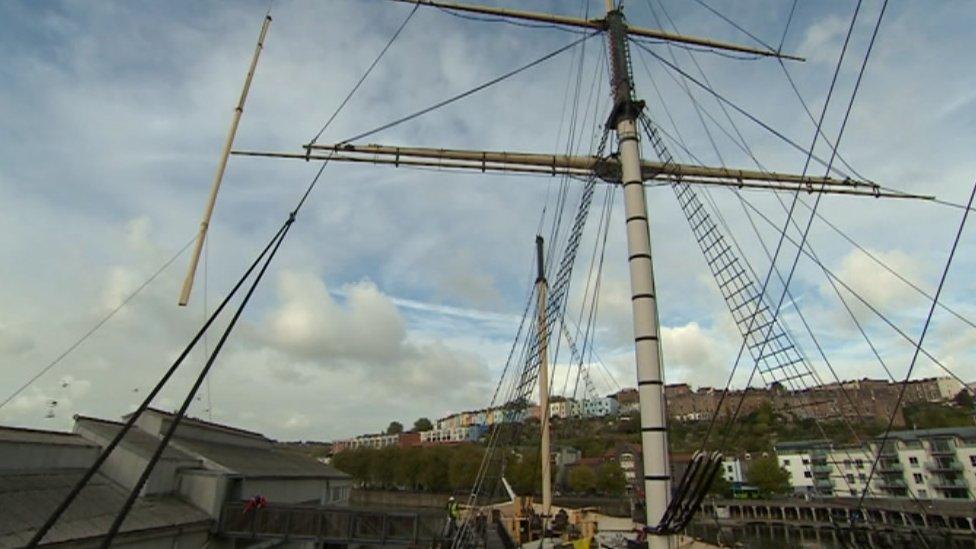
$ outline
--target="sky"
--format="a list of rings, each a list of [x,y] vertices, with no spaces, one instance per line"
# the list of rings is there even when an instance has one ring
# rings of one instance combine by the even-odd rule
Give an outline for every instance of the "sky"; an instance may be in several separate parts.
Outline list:
[[[262,2],[4,2],[0,4],[0,348],[0,399],[5,399],[120,304],[193,237],[267,4]],[[285,439],[326,440],[381,430],[388,424],[487,406],[501,374],[533,280],[533,239],[550,233],[561,187],[566,189],[565,223],[574,215],[582,184],[535,176],[498,176],[336,163],[327,167],[189,413]],[[189,308],[175,306],[189,254],[184,253],[100,328],[0,411],[0,424],[68,429],[74,413],[116,418],[135,407],[286,217],[319,166],[295,160],[231,157]],[[889,4],[841,139],[840,156],[866,178],[891,188],[964,204],[976,176],[971,129],[976,123],[976,73],[970,53],[976,13],[967,2],[907,2]],[[278,1],[234,148],[298,153],[328,118],[411,10],[409,5],[378,0]],[[609,101],[599,36],[493,87],[364,140],[371,143],[554,153],[593,150]],[[867,302],[912,339],[920,334],[931,300],[900,281],[818,218],[811,225],[807,240],[819,260],[865,302],[844,289],[842,304],[819,266],[801,257],[781,316],[824,378],[832,367],[841,378],[906,376],[914,348],[863,303]],[[340,142],[513,70],[577,39],[570,31],[465,19],[423,6],[319,142]],[[670,187],[648,188],[666,382],[724,387],[741,340]],[[706,164],[755,169],[756,163],[728,135],[740,133],[764,168],[801,173],[807,157],[738,113],[727,117],[715,99],[636,48],[632,52],[636,86],[652,118]],[[820,216],[931,295],[939,280],[963,210],[935,203],[826,195],[817,205]],[[599,185],[579,255],[567,309],[577,318],[593,254],[599,211],[609,191],[613,198],[593,343],[600,361],[588,365],[599,393],[636,384],[620,190]],[[808,150],[815,130],[777,60],[732,58],[653,43],[646,47],[706,80],[720,94]],[[799,2],[782,47],[807,61],[784,63],[815,119],[823,110],[854,2]],[[706,191],[760,279],[770,268],[760,240],[772,250],[794,195],[744,192],[740,196],[771,219],[750,218],[738,196],[725,188]],[[628,0],[624,9],[630,23],[750,45],[757,42],[695,2]],[[823,132],[835,141],[882,3],[865,0],[824,118]],[[939,308],[924,347],[962,379],[976,380],[973,362],[976,329]],[[709,4],[763,41],[778,46],[789,17],[790,1],[714,0]],[[966,228],[940,300],[965,318],[976,318],[973,231]],[[492,5],[598,18],[604,2],[493,0]],[[204,349],[196,349],[154,405],[176,409],[204,362]],[[563,350],[556,366],[556,392],[572,391],[573,374]],[[786,242],[776,264],[785,277],[797,252]],[[946,374],[923,356],[911,377]],[[792,222],[802,229],[811,211],[798,203]],[[858,332],[852,315],[874,343],[884,367]],[[731,383],[741,387],[752,364],[743,364]],[[667,140],[679,162],[692,161],[677,143]],[[767,299],[778,302],[783,286],[773,282]],[[828,159],[831,149],[820,140],[815,152]],[[807,334],[798,307],[816,339]]]

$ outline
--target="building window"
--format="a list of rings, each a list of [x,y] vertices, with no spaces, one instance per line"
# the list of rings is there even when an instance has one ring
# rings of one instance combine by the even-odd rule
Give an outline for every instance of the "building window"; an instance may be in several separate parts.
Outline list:
[[[856,459],[855,461],[855,465],[857,469],[863,469],[864,463],[862,459]]]
[[[790,460],[788,459],[784,459],[783,462],[783,466],[784,466],[788,467],[790,464]]]
[[[969,458],[970,462],[973,467],[976,467],[976,455],[970,455]]]
[[[918,473],[914,473],[913,476],[914,482],[917,484],[922,484],[923,482],[923,478],[922,474]]]
[[[728,465],[726,466],[727,472],[731,473],[733,472],[733,468],[732,465]]]
[[[918,458],[916,457],[909,457],[909,462],[912,467],[918,467],[919,463]]]
[[[866,475],[863,473],[859,473],[858,476],[859,481],[863,483],[864,482],[866,482]]]
[[[805,465],[809,465],[810,461],[809,459],[805,458],[802,459],[802,464]]]
[[[923,489],[919,489],[921,490],[918,490],[918,496],[921,498],[927,498],[927,491]]]
[[[810,471],[804,471],[804,478],[812,478],[812,475]]]
[[[848,483],[853,483],[854,481],[854,475],[852,474],[847,474],[846,477],[846,479]]]
[[[844,468],[849,470],[850,468],[851,470],[851,465],[852,463],[850,459],[845,459],[843,462]]]

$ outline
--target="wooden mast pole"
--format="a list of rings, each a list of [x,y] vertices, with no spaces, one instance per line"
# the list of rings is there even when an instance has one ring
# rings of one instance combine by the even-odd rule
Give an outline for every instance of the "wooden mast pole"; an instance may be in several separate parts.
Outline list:
[[[621,11],[615,8],[613,0],[606,0],[608,40],[614,105],[610,122],[616,129],[621,167],[630,278],[636,365],[640,408],[644,496],[647,525],[653,527],[659,524],[668,506],[670,498],[670,470],[658,319],[646,199],[641,169],[640,147],[636,121],[642,107],[634,98],[630,72],[626,22]],[[670,545],[668,536],[650,535],[647,541],[651,549],[665,549]]]
[[[218,193],[243,111],[244,106],[254,74],[272,18],[268,13],[263,22],[256,46],[232,120],[225,141],[213,180],[209,197],[205,207],[186,276],[183,283],[178,303],[181,307],[187,305],[191,293],[196,271],[206,237]]]
[[[540,448],[542,491],[542,514],[547,520],[551,513],[552,497],[550,462],[551,451],[550,436],[549,391],[549,374],[547,350],[548,338],[546,307],[548,286],[544,268],[543,241],[542,236],[536,236],[536,245],[538,274],[536,279],[537,299],[537,336],[539,360],[539,381],[541,444]]]

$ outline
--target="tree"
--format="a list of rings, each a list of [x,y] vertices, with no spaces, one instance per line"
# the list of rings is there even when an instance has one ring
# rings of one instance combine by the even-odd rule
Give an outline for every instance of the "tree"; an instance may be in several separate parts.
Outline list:
[[[452,491],[468,491],[473,485],[476,479],[482,460],[482,453],[477,446],[469,444],[466,444],[455,447],[450,458],[448,476]]]
[[[602,464],[597,473],[597,486],[600,491],[610,495],[621,495],[626,487],[626,478],[623,471],[618,463],[613,461]]]
[[[963,389],[953,399],[955,404],[960,407],[966,410],[972,410],[974,407],[974,399],[972,394],[967,390]]]
[[[717,474],[714,479],[707,493],[720,497],[730,497],[731,493],[731,484],[721,474]]]
[[[396,421],[392,421],[389,425],[386,430],[386,434],[388,435],[401,434],[403,431],[403,425]]]
[[[359,485],[364,486],[369,481],[370,475],[370,461],[367,454],[368,450],[360,449],[348,450],[335,454],[332,461],[332,465],[338,469],[352,476]]]
[[[448,472],[450,463],[450,449],[440,446],[427,449],[424,463],[420,472],[419,481],[428,491],[440,493],[448,492],[450,489],[450,485]]]
[[[410,490],[415,490],[419,489],[420,480],[426,457],[426,449],[419,447],[410,447],[400,449],[396,465],[396,483]]]
[[[593,470],[589,467],[584,465],[577,465],[570,470],[568,476],[568,485],[570,490],[575,493],[591,493],[596,487],[597,481],[597,477]]]
[[[429,419],[425,417],[421,417],[416,420],[413,425],[413,432],[424,432],[429,431],[433,429],[433,425]]]
[[[747,479],[750,484],[754,485],[759,489],[760,495],[765,497],[773,494],[786,493],[790,490],[789,473],[780,466],[775,456],[770,455],[753,460],[750,465],[747,474]]]

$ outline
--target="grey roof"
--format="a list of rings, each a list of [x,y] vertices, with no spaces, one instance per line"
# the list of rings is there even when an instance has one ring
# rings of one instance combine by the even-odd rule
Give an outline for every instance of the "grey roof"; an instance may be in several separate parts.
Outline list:
[[[932,438],[940,438],[957,437],[965,439],[976,439],[976,427],[947,427],[943,428],[921,429],[915,430],[895,431],[890,433],[890,437],[905,440],[914,440]],[[879,441],[882,437],[876,437]]]
[[[58,470],[58,471],[11,475],[0,475],[0,534],[0,547],[19,547],[25,544],[82,475],[80,470]],[[46,543],[80,540],[102,535],[106,532],[128,493],[101,475],[95,475],[44,539]],[[121,528],[122,533],[181,525],[185,527],[195,525],[204,528],[208,527],[210,520],[207,514],[171,496],[138,499]]]
[[[309,477],[332,478],[351,478],[347,474],[307,456],[281,449],[248,447],[174,437],[173,443],[183,449],[216,463],[231,472],[246,477]]]
[[[41,444],[81,446],[97,446],[79,435],[69,432],[43,430],[3,426],[0,426],[0,442],[11,442]]]
[[[143,457],[149,458],[156,449],[161,439],[133,426],[126,434],[120,445],[125,448],[130,449]],[[120,423],[92,417],[76,416],[76,423],[107,441],[111,440],[124,425]],[[172,459],[195,460],[196,458],[168,445],[161,456],[165,459]]]
[[[777,451],[782,450],[802,450],[814,448],[828,448],[831,444],[830,440],[820,439],[814,439],[812,440],[788,441],[775,443],[774,447]]]
[[[181,420],[181,425],[194,426],[225,431],[240,435],[244,435],[265,440],[271,440],[261,433],[237,427],[205,420],[190,416],[184,416]],[[155,414],[171,419],[175,417],[174,413],[168,412],[152,407],[147,407],[145,413]],[[123,415],[123,419],[127,419],[135,412]]]

